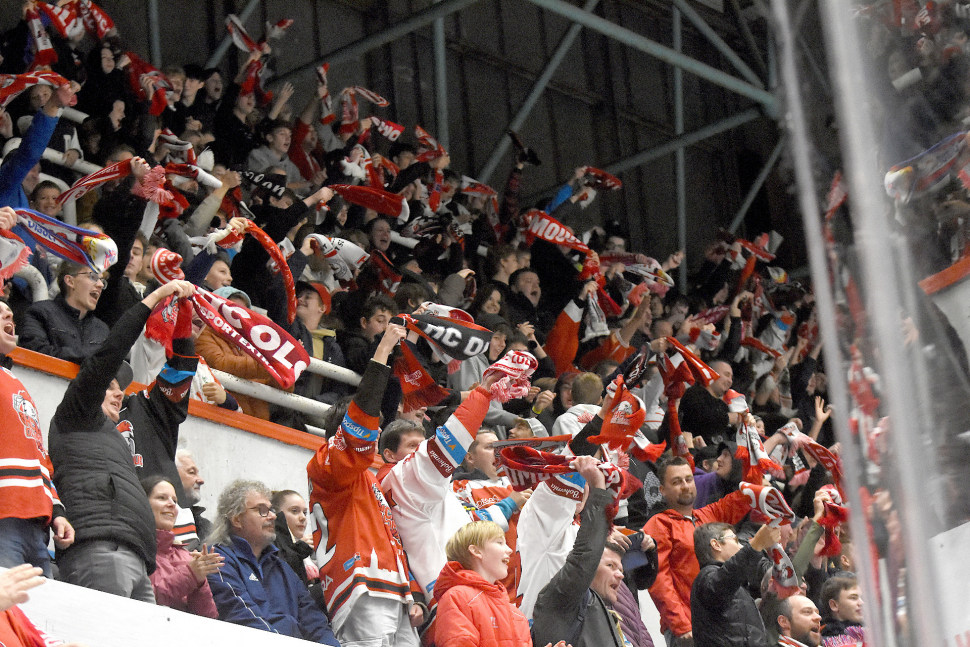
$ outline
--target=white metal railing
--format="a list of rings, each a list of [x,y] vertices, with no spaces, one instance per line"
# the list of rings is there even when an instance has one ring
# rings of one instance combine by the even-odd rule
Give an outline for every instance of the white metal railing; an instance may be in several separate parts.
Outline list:
[[[71,107],[63,107],[62,117],[79,124],[83,123],[89,116],[88,114]]]
[[[362,377],[349,369],[311,357],[310,366],[306,369],[312,373],[333,379],[352,386],[358,386]]]
[[[71,166],[67,166],[63,164],[63,159],[64,153],[47,147],[41,157],[46,160],[85,175],[102,169],[102,167],[92,163],[79,159]],[[8,140],[3,147],[3,156],[5,157],[12,150],[19,147],[22,140],[20,137]]]
[[[48,286],[44,277],[38,269],[31,265],[27,265],[15,273],[15,276],[22,278],[27,282],[31,290],[32,297],[34,302],[48,300],[49,296]]]

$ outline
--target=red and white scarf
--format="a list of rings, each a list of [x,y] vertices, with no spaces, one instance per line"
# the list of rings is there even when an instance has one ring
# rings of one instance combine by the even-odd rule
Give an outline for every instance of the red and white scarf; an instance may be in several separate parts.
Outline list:
[[[418,153],[414,160],[418,162],[428,162],[448,154],[446,150],[439,144],[439,142],[420,126],[415,126],[415,135],[418,140]]]
[[[115,28],[113,21],[107,13],[99,6],[89,0],[73,0],[72,4],[74,4],[86,30],[98,40],[102,40],[110,32]]]
[[[502,464],[509,479],[513,490],[520,491],[536,487],[541,483],[545,482],[553,493],[577,502],[583,499],[586,481],[570,464],[576,458],[542,451],[523,445],[503,447],[499,452],[499,460]],[[618,509],[619,502],[627,498],[642,487],[642,483],[628,472],[609,462],[600,462],[598,466],[605,476],[607,490],[611,492],[613,499],[606,511],[611,521]]]
[[[77,200],[91,190],[111,180],[126,178],[131,172],[131,158],[114,163],[81,178],[74,183],[71,188],[59,195],[56,200],[58,205],[62,205],[70,200]]]
[[[78,37],[86,31],[100,42],[114,26],[113,21],[103,9],[88,0],[64,0],[55,6],[44,1],[36,3],[36,7],[47,16],[51,24],[64,39],[73,39]]]
[[[493,375],[502,375],[500,379],[491,385],[491,391],[493,398],[504,403],[512,399],[525,397],[529,392],[531,376],[538,367],[538,362],[532,354],[524,351],[510,351],[505,355],[486,369],[483,373],[483,378]]]
[[[6,106],[21,93],[34,85],[42,84],[51,86],[54,91],[59,87],[68,84],[67,80],[60,75],[49,71],[38,71],[15,75],[5,74],[0,74],[0,107]]]
[[[745,464],[743,477],[745,481],[759,483],[763,480],[765,472],[769,472],[778,477],[783,477],[782,466],[770,457],[765,450],[760,436],[756,428],[748,423],[749,410],[744,396],[736,391],[728,390],[722,398],[724,402],[728,404],[730,412],[739,414],[740,418],[736,433],[736,440],[737,448],[734,456]]]
[[[840,458],[825,447],[818,443],[809,436],[800,431],[793,423],[789,423],[778,430],[785,434],[788,440],[788,445],[786,449],[786,456],[793,454],[798,450],[802,450],[816,461],[822,464],[830,474],[833,482],[842,499],[845,498],[842,482],[842,467]]]
[[[753,511],[757,513],[753,517],[761,516],[768,525],[775,527],[791,523],[796,518],[780,491],[773,487],[742,482],[739,489],[749,500]],[[799,592],[798,578],[790,559],[781,544],[774,544],[768,550],[773,566],[770,587],[781,599],[786,598]]]
[[[341,124],[340,129],[341,133],[355,133],[358,127],[359,117],[359,110],[358,95],[379,107],[386,107],[391,104],[383,97],[372,91],[360,86],[355,86],[342,89],[341,95]]]
[[[47,67],[58,61],[58,57],[42,23],[36,4],[32,2],[25,12],[25,19],[28,25],[32,49],[34,53],[34,57],[29,69],[34,70]]]
[[[267,317],[198,287],[195,294],[185,299],[167,298],[155,308],[146,327],[146,337],[161,344],[174,337],[177,323],[183,320],[190,309],[194,308],[204,322],[220,336],[240,348],[267,370],[283,389],[291,388],[296,380],[309,364],[310,358],[303,345]]]
[[[355,270],[359,270],[370,257],[364,250],[352,242],[339,238],[332,238],[317,234],[309,234],[311,245],[315,252],[322,255],[327,261],[337,281],[345,282],[353,280]]]

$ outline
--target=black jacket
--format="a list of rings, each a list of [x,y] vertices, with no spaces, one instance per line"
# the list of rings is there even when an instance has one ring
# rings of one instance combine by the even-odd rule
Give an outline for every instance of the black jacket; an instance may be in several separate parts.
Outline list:
[[[98,350],[109,334],[109,327],[91,312],[82,319],[78,310],[68,305],[61,295],[54,299],[34,303],[27,310],[20,333],[19,345],[24,348],[79,364]]]
[[[84,361],[77,376],[70,384],[50,423],[49,448],[55,471],[54,481],[76,532],[75,546],[90,540],[113,540],[128,546],[144,559],[149,573],[154,570],[156,547],[154,516],[139,481],[140,476],[161,473],[170,477],[179,491],[181,483],[173,462],[178,425],[185,417],[188,408],[184,398],[195,369],[195,358],[181,357],[170,360],[168,377],[162,375],[149,395],[139,394],[126,398],[118,425],[114,423],[101,411],[104,395],[126,354],[139,335],[151,312],[146,305],[138,304],[122,316],[111,330],[110,337],[96,354]],[[184,396],[177,405],[168,398]]]
[[[590,589],[605,548],[610,525],[606,518],[605,509],[613,497],[608,490],[592,489],[581,516],[581,525],[573,547],[563,567],[539,593],[533,613],[532,638],[535,645],[555,644],[563,639],[574,647],[622,647],[624,643],[605,603],[600,596]]]
[[[282,512],[278,512],[275,525],[276,537],[274,544],[279,550],[278,556],[299,576],[304,585],[308,585],[308,578],[303,560],[313,554],[313,549],[307,544],[301,540],[294,541],[289,530],[286,517]]]
[[[761,554],[745,544],[742,549],[726,562],[705,565],[700,571],[692,586],[691,601],[692,630],[695,647],[767,647],[770,643],[762,620],[754,601],[746,588],[749,582],[760,582],[763,571]]]

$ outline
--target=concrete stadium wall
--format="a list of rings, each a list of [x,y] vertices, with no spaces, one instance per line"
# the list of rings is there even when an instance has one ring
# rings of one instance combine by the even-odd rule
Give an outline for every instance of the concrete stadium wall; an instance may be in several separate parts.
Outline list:
[[[213,519],[219,494],[226,485],[237,478],[262,480],[273,490],[292,489],[306,497],[308,492],[306,465],[323,439],[192,400],[190,404],[190,415],[180,428],[179,443],[193,452],[206,482],[202,489],[202,505],[208,509],[207,518]],[[38,409],[46,444],[49,424],[68,384],[73,364],[19,349],[12,354],[17,364],[13,371],[30,393]]]

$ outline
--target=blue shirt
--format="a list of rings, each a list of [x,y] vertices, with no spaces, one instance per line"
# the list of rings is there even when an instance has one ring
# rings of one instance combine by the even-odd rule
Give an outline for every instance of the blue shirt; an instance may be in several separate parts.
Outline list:
[[[246,540],[234,535],[230,546],[218,544],[213,548],[226,559],[219,572],[207,577],[221,620],[323,644],[339,647],[326,616],[315,603],[297,574],[279,558],[277,546],[269,545],[257,559]]]

